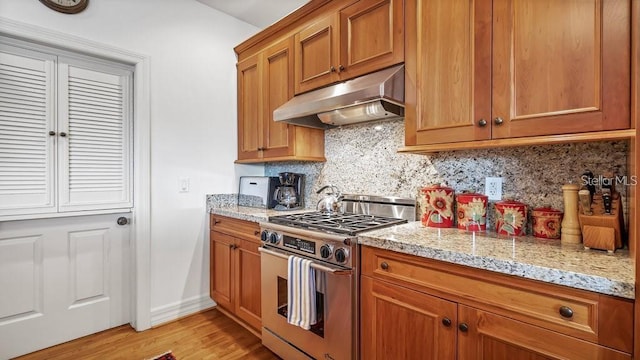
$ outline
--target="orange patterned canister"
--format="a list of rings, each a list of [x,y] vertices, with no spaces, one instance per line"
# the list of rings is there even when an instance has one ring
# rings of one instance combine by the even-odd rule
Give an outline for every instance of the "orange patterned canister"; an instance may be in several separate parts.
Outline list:
[[[488,197],[485,195],[477,193],[464,193],[456,196],[457,228],[470,231],[482,231],[486,230],[486,220]]]
[[[525,235],[526,231],[527,213],[527,206],[521,202],[510,200],[506,200],[495,203],[496,217],[496,229],[499,234],[514,236]]]
[[[563,215],[561,211],[547,207],[533,209],[532,213],[533,221],[533,233],[535,237],[553,239],[560,239],[560,232]]]
[[[454,214],[453,210],[454,196],[454,190],[448,187],[436,185],[432,186],[421,188],[421,206],[422,214],[421,221],[424,226],[442,228],[449,228],[454,226]]]

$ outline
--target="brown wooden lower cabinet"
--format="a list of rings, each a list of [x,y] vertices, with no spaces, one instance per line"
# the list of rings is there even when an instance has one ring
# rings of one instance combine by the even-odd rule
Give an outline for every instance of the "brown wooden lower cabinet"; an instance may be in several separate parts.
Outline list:
[[[261,242],[257,237],[259,233],[257,223],[217,216],[212,216],[210,236],[210,296],[221,308],[239,320],[242,325],[251,327],[255,332],[259,333],[261,328],[261,316],[260,255],[258,251]],[[228,228],[224,225],[230,224]]]
[[[604,359],[613,360],[631,359],[631,355],[540,327],[527,324],[505,317],[464,305],[458,305],[458,359],[481,360],[510,360],[514,359],[529,360],[557,359],[600,360]]]
[[[631,359],[633,302],[627,300],[498,274],[368,247],[362,247],[360,348],[363,359],[420,359],[505,360],[573,359],[578,360]],[[573,308],[571,316],[562,311],[564,306]]]
[[[361,314],[362,318],[361,335],[361,359],[405,359],[442,360],[455,359],[457,304],[452,302],[382,281],[363,276],[361,282]],[[441,324],[448,318],[449,326]]]

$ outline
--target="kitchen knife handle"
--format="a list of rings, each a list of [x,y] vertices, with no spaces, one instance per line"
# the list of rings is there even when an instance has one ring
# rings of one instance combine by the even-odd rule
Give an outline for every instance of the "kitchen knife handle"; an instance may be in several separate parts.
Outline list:
[[[602,196],[604,209],[606,214],[611,214],[612,210],[612,204],[611,193],[609,189],[603,189],[603,191]]]

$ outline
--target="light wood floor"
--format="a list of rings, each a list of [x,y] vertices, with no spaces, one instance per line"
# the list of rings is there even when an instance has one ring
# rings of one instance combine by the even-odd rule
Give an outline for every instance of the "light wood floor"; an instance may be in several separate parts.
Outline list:
[[[178,360],[201,359],[219,359],[223,360],[240,359],[280,359],[260,344],[260,339],[215,309],[200,313],[139,333],[132,329],[128,324],[26,355],[17,359],[23,360],[100,359],[114,359],[139,360],[148,359],[171,350]]]

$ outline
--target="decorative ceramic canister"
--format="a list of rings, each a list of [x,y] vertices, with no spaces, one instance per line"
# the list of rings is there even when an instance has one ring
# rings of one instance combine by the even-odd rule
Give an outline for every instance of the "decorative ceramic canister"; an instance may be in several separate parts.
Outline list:
[[[533,221],[533,233],[535,237],[551,239],[560,239],[560,232],[563,215],[561,211],[547,207],[535,208],[532,213]]]
[[[424,226],[442,228],[449,228],[454,226],[454,213],[453,209],[454,199],[454,189],[445,186],[433,185],[421,189],[421,199],[422,214],[421,221]]]
[[[496,229],[499,234],[514,236],[525,235],[526,231],[527,213],[527,206],[523,203],[512,200],[506,200],[495,203],[496,215]]]
[[[482,231],[486,230],[487,209],[488,197],[485,195],[477,193],[464,193],[456,195],[457,228],[470,231]]]

